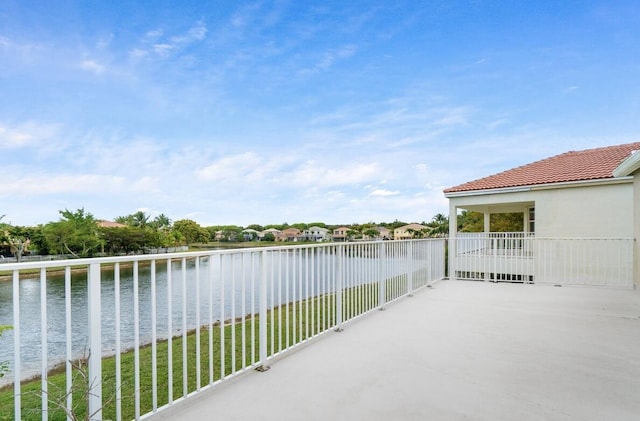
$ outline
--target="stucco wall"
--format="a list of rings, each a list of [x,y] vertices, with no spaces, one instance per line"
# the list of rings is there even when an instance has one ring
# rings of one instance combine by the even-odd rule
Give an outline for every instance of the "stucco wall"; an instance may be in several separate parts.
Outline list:
[[[542,237],[620,237],[629,238],[633,237],[633,184],[623,184],[583,187],[541,191],[536,193],[536,235]]]
[[[532,191],[506,193],[450,198],[452,205],[462,209],[467,205],[489,205],[487,209],[496,208],[501,204],[514,203],[535,203],[535,231],[537,237],[605,237],[628,238],[634,237],[634,200],[633,183],[596,185]]]

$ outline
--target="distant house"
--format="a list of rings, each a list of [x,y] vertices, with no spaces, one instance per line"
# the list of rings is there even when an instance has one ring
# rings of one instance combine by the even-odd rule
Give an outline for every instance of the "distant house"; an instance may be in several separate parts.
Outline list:
[[[394,239],[397,240],[407,239],[411,239],[415,237],[422,237],[424,232],[426,232],[422,230],[427,230],[430,228],[428,227],[417,223],[414,223],[403,226],[394,229]],[[421,233],[417,235],[416,233]]]
[[[303,231],[302,236],[306,241],[326,241],[328,238],[328,234],[329,230],[328,229],[316,226],[313,226],[308,228]]]
[[[380,239],[384,240],[388,240],[391,239],[391,230],[388,229],[388,228],[380,226],[375,228],[379,233]]]
[[[385,227],[380,226],[372,228],[378,232],[375,236],[368,235],[363,233],[363,240],[366,241],[383,240],[387,240],[391,239],[391,230]]]
[[[245,241],[252,241],[260,237],[260,232],[256,230],[252,229],[245,229],[241,232]]]
[[[127,225],[116,222],[104,220],[99,220],[98,222],[98,226],[102,228],[122,228],[127,226]]]
[[[457,231],[457,215],[460,210],[474,211],[484,214],[484,232],[490,233],[490,215],[498,213],[522,213],[525,233],[537,238],[578,239],[632,239],[635,284],[640,286],[638,240],[640,236],[640,151],[640,142],[625,144],[578,151],[571,151],[446,189],[444,193],[449,200],[450,238],[460,237]],[[539,272],[545,268],[534,266],[532,270]],[[586,260],[598,260],[599,255]],[[616,266],[627,264],[622,260]],[[450,247],[450,257],[455,256]]]
[[[259,233],[258,237],[260,240],[264,239],[265,235],[269,234],[273,235],[274,239],[277,239],[280,234],[281,234],[281,230],[276,229],[274,228],[271,228],[264,230]]]
[[[292,227],[281,231],[276,237],[276,241],[283,241],[296,242],[300,240],[301,238],[302,233],[299,229]]]
[[[347,227],[342,226],[333,230],[332,239],[334,241],[347,241],[348,239],[348,233],[351,229]]]

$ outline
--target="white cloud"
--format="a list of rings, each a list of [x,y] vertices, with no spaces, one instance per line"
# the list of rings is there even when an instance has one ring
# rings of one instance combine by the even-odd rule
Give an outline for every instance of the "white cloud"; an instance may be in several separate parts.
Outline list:
[[[474,108],[466,105],[451,104],[442,99],[432,100],[416,97],[412,93],[406,96],[395,98],[381,102],[367,103],[358,107],[348,106],[314,117],[310,123],[316,131],[320,128],[326,132],[326,138],[335,140],[339,139],[354,145],[367,143],[371,149],[376,144],[385,149],[396,149],[400,147],[418,143],[425,143],[442,137],[443,135],[470,125],[476,112]]]
[[[30,122],[15,126],[11,126],[0,124],[0,149],[12,149],[21,148],[34,145],[44,145],[57,131],[57,127],[54,125],[41,124]]]
[[[369,196],[374,197],[382,197],[395,196],[400,194],[400,192],[398,191],[393,191],[381,189],[376,189],[369,193]]]
[[[82,69],[93,73],[97,75],[98,75],[102,74],[105,70],[105,66],[100,64],[93,60],[83,60],[80,65]]]
[[[237,11],[235,11],[229,20],[230,25],[235,28],[239,29],[243,29],[251,25],[255,24],[257,18],[266,14],[265,10],[261,10],[261,3],[251,3],[244,5],[240,6]]]
[[[110,46],[112,41],[113,41],[114,35],[113,33],[110,33],[105,36],[101,37],[96,43],[96,48],[100,50],[106,49]]]
[[[505,118],[499,118],[497,119],[489,122],[486,126],[488,130],[494,130],[505,125],[509,123],[509,119]]]
[[[430,116],[433,120],[432,124],[435,126],[453,127],[467,125],[469,120],[470,112],[471,110],[467,107],[460,106],[456,107],[435,108]]]
[[[129,51],[129,56],[135,59],[142,58],[148,56],[149,52],[146,50],[138,48],[133,48],[133,49]]]
[[[153,51],[159,56],[163,58],[164,58],[168,57],[171,52],[174,48],[174,45],[173,45],[166,43],[160,43],[158,44],[154,44],[153,47]]]
[[[382,170],[377,163],[342,163],[340,167],[330,167],[316,161],[310,160],[296,168],[288,177],[291,183],[298,186],[309,187],[325,187],[352,185],[366,183],[383,178]]]
[[[37,44],[32,43],[14,39],[2,36],[0,36],[0,47],[8,51],[14,52],[18,54],[13,58],[17,59],[21,59],[28,58],[33,52],[41,50],[41,46]]]
[[[186,36],[179,37],[173,38],[177,42],[188,43],[191,42],[204,40],[208,31],[206,25],[202,22],[197,22],[193,27],[189,29]]]
[[[302,74],[312,74],[322,72],[327,70],[331,68],[337,60],[341,59],[345,59],[355,54],[357,50],[357,47],[353,45],[346,45],[339,48],[334,49],[330,49],[324,53],[317,63],[312,67],[301,71]]]
[[[3,126],[0,126],[0,148],[5,148],[5,149],[22,147],[27,145],[32,141],[32,136],[28,133],[9,129]]]
[[[157,29],[155,30],[146,31],[148,32],[145,35],[145,39],[150,40],[154,40],[160,38],[164,33],[165,32],[161,29]]]
[[[129,50],[129,56],[133,58],[142,58],[147,57],[151,54],[155,54],[157,57],[166,58],[181,51],[188,46],[197,42],[203,41],[206,37],[208,30],[206,26],[202,21],[198,21],[183,34],[169,36],[165,36],[165,31],[159,29],[147,31],[141,40],[141,46],[137,46]]]
[[[217,181],[234,180],[238,182],[249,179],[256,179],[260,171],[260,166],[263,160],[254,152],[248,152],[240,154],[227,156],[220,158],[216,161],[202,168],[196,170],[196,175],[201,179],[207,181]]]
[[[28,175],[17,178],[6,180],[3,184],[2,195],[43,195],[77,193],[83,193],[100,194],[108,192],[119,192],[123,190],[136,189],[136,183],[128,183],[124,177],[111,175],[89,174],[40,174],[36,175]]]

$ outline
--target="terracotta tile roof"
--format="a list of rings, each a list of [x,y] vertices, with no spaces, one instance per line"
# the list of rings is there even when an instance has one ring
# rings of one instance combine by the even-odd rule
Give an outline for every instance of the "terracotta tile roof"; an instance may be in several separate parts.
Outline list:
[[[634,150],[640,150],[640,142],[626,144],[579,151],[571,151],[476,180],[445,189],[445,193],[494,189],[588,180],[613,178],[613,172],[620,163],[628,157]]]

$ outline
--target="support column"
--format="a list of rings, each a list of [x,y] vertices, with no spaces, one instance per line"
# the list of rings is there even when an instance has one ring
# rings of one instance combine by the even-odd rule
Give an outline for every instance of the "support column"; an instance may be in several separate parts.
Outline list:
[[[495,238],[488,238],[491,231],[490,223],[490,219],[491,213],[488,211],[483,213],[484,219],[484,233],[487,238],[485,240],[490,247],[489,250],[492,250],[493,257],[492,262],[492,271],[488,271],[485,264],[484,277],[484,281],[486,282],[490,280],[490,272],[495,272],[495,255],[496,251],[495,244]],[[494,277],[495,280],[495,274]]]
[[[455,273],[456,263],[456,248],[457,226],[457,210],[456,206],[452,204],[452,200],[450,198],[449,203],[449,230],[448,253],[448,275],[449,279],[454,280],[456,279]]]
[[[633,249],[633,272],[635,288],[640,288],[640,211],[640,171],[636,171],[634,175],[633,189],[634,193],[633,216],[633,234],[634,238]]]

